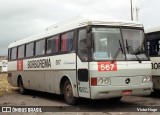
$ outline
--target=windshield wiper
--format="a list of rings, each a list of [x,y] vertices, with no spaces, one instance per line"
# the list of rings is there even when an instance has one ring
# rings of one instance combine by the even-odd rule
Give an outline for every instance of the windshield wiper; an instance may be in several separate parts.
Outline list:
[[[135,55],[139,62],[140,64],[141,62],[141,61],[137,55],[134,51],[131,46],[128,45],[128,42],[126,38],[126,46],[127,52]]]
[[[138,47],[135,53],[137,55],[145,53],[145,50],[140,50]]]
[[[119,42],[120,48],[118,48],[118,49],[114,56],[113,57],[113,61],[112,59],[111,63],[115,63],[114,62],[119,54],[121,50],[122,54],[123,54],[123,48],[119,39]]]

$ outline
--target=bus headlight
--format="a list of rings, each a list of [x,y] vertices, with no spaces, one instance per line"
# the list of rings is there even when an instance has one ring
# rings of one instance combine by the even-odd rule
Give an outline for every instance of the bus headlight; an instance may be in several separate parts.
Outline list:
[[[103,84],[103,78],[98,78],[98,83],[99,85]]]
[[[142,83],[151,82],[152,81],[151,76],[144,76],[142,81],[144,82]]]
[[[147,82],[147,77],[145,76],[143,76],[143,78],[142,82],[145,83]]]
[[[104,81],[105,84],[108,84],[109,83],[109,79],[107,78],[105,78]]]
[[[151,82],[152,81],[151,76],[147,76],[147,82]]]
[[[97,78],[97,85],[108,85],[110,82],[109,78]]]

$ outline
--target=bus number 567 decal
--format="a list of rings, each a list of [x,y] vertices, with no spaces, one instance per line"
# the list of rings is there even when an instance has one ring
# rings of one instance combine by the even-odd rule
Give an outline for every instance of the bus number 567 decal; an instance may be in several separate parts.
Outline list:
[[[114,63],[108,62],[98,62],[98,71],[117,71],[117,63],[115,61]]]

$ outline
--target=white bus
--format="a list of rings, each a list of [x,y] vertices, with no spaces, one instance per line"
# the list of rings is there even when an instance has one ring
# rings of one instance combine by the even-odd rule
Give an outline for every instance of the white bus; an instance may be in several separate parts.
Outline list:
[[[154,27],[156,28],[152,28],[145,31],[146,33],[147,42],[148,48],[148,53],[150,56],[150,57],[152,64],[152,71],[153,87],[154,91],[159,91],[160,89],[160,70],[159,72],[160,68],[160,27]]]
[[[58,94],[64,94],[64,96],[66,103],[72,105],[76,104],[79,97],[93,99],[106,99],[111,98],[118,101],[122,96],[129,95],[149,95],[152,91],[151,68],[151,63],[147,54],[145,46],[143,26],[139,23],[127,21],[123,21],[112,18],[99,17],[95,16],[79,16],[68,21],[57,24],[49,28],[44,32],[18,41],[11,43],[8,48],[8,82],[14,86],[18,86],[23,95],[27,89],[29,89]]]

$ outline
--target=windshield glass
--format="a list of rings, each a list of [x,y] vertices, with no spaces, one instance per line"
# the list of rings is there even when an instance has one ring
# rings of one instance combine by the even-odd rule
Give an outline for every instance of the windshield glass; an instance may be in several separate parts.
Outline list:
[[[93,27],[92,30],[93,44],[92,57],[93,60],[119,60],[119,61],[128,59],[126,60],[140,61],[149,60],[145,53],[144,40],[144,34],[143,30],[137,29],[124,29],[124,28],[120,30],[120,28],[99,27]],[[122,43],[122,39],[123,37],[123,41]],[[124,51],[125,49],[125,53]]]
[[[131,29],[122,29],[122,33],[124,41],[125,48],[127,60],[148,60],[148,58],[145,54],[144,39],[144,34],[143,30]]]
[[[103,28],[94,28],[92,29],[94,45],[92,54],[93,54],[92,56],[93,60],[125,60],[125,57],[121,50],[119,50],[121,45],[122,45],[122,41],[120,29],[118,28],[105,28],[101,27]],[[114,59],[115,55],[117,55],[116,58],[117,59]]]

